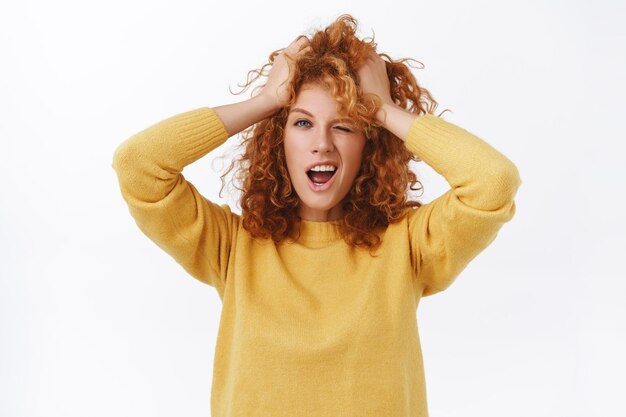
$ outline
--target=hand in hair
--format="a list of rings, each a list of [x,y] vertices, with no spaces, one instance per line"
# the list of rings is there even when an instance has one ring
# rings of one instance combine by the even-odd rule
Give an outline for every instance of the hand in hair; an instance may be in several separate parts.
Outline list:
[[[391,97],[390,84],[385,61],[374,51],[370,51],[365,62],[357,71],[357,75],[361,89],[363,94],[375,94],[380,100],[380,107],[376,114],[376,120],[386,129],[390,131],[400,139],[405,140],[406,136],[411,125],[415,119],[416,115],[402,108],[395,103]]]
[[[267,82],[263,88],[260,94],[266,97],[274,106],[274,108],[278,109],[285,105],[289,99],[289,93],[288,89],[292,78],[293,78],[292,63],[297,57],[311,50],[309,44],[309,40],[305,35],[301,35],[288,46],[278,53],[274,59]]]
[[[381,101],[381,107],[385,104],[394,105],[390,91],[390,85],[385,62],[376,52],[372,50],[365,62],[357,71],[358,81],[363,93],[363,94],[370,93],[375,94]]]

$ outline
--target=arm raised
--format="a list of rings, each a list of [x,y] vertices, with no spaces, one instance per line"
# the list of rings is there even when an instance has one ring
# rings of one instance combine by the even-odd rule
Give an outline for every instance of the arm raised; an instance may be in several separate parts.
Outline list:
[[[405,142],[407,148],[446,179],[451,186],[450,190],[431,202],[408,212],[408,230],[416,283],[420,295],[427,296],[443,290],[448,287],[468,264],[495,239],[502,225],[512,219],[516,210],[514,198],[521,181],[517,167],[507,158],[486,142],[470,132],[432,114],[417,115],[399,107],[393,101],[390,94],[390,85],[385,63],[374,51],[358,71],[359,81],[364,93],[376,94],[382,103],[376,117],[383,127]]]

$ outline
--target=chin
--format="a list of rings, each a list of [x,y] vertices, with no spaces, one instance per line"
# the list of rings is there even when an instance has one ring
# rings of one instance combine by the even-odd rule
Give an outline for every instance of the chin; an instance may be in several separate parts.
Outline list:
[[[319,204],[319,201],[317,204],[313,202],[308,202],[304,200],[301,199],[300,203],[301,207],[305,207],[311,210],[322,211],[329,211],[333,209],[339,203],[329,204]]]
[[[330,201],[314,195],[308,198],[302,198],[301,195],[303,194],[299,194],[300,207],[310,209],[308,210],[323,211],[329,211],[342,202],[340,201],[334,201],[334,199]]]

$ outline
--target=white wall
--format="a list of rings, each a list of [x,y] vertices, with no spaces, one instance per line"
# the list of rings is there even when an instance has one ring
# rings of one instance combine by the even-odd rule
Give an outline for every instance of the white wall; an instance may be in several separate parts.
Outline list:
[[[261,67],[272,51],[288,44],[299,34],[328,24],[343,12],[359,19],[362,37],[375,34],[380,51],[421,61],[426,68],[414,70],[418,80],[434,94],[446,119],[475,133],[505,154],[518,166],[523,182],[516,199],[517,213],[511,223],[504,226],[495,243],[479,256],[447,291],[423,300],[418,309],[431,416],[450,416],[619,416],[626,411],[620,398],[626,382],[626,365],[621,352],[626,351],[623,256],[625,246],[623,145],[626,139],[623,114],[625,55],[624,5],[616,1],[485,1],[285,2],[134,1],[85,2],[65,1],[0,2],[0,130],[3,180],[0,209],[0,415],[9,417],[138,416],[208,416],[214,347],[221,305],[216,290],[195,280],[139,231],[126,209],[111,163],[114,149],[129,136],[168,116],[202,106],[214,106],[248,99],[251,90],[237,97],[228,92],[245,81],[248,70]],[[186,176],[209,198],[240,210],[234,198],[219,199],[219,173],[211,169],[211,161],[237,142],[234,136],[223,147],[185,169]],[[426,188],[425,202],[446,191],[448,184],[426,165],[415,168]]]

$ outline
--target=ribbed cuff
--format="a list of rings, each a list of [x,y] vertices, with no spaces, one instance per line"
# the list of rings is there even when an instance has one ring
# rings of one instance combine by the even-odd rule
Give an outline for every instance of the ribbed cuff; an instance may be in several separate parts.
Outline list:
[[[450,159],[450,154],[451,147],[450,140],[455,137],[467,133],[465,130],[432,114],[425,114],[417,117],[411,126],[404,144],[413,154],[417,156],[429,165],[436,167]]]
[[[509,195],[511,190],[516,189],[519,185],[519,174],[516,167],[508,158],[485,141],[465,129],[432,114],[426,114],[417,117],[411,126],[405,142],[407,148],[445,178],[452,187],[461,186],[469,187],[468,184],[475,184],[478,188]]]
[[[166,125],[172,130],[179,142],[175,148],[179,154],[175,157],[184,167],[205,155],[225,142],[229,136],[223,123],[215,111],[209,107],[202,107],[176,115],[170,118]]]

